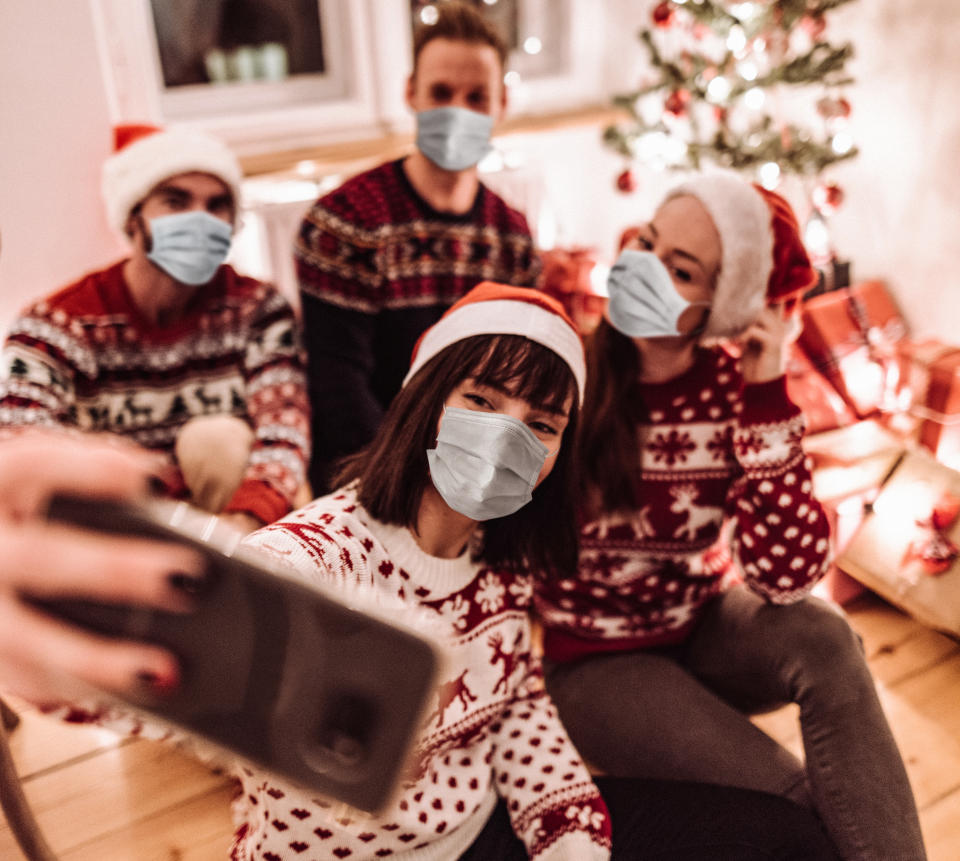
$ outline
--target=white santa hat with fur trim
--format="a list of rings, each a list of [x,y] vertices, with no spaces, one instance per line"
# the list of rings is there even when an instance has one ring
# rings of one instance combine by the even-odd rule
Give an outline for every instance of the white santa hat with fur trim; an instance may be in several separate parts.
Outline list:
[[[786,302],[798,298],[817,282],[817,276],[803,245],[798,222],[788,202],[779,194],[750,183],[733,173],[718,172],[699,175],[671,189],[663,200],[690,194],[701,203],[713,221],[721,240],[721,260],[709,316],[703,334],[704,338],[725,338],[740,335],[756,320],[765,305]]]
[[[124,235],[130,212],[162,181],[178,174],[197,172],[210,174],[221,180],[233,194],[235,205],[239,206],[242,172],[238,161],[231,151],[218,139],[200,131],[184,128],[163,129],[154,125],[118,125],[114,130],[115,153],[104,161],[102,176],[102,193],[110,225]]]
[[[478,335],[520,335],[547,347],[564,360],[570,369],[576,382],[579,402],[583,400],[586,378],[586,367],[583,344],[578,329],[557,300],[537,290],[485,281],[474,287],[446,311],[439,321],[425,331],[414,346],[410,368],[403,382],[405,386],[427,362],[451,345],[461,340]]]

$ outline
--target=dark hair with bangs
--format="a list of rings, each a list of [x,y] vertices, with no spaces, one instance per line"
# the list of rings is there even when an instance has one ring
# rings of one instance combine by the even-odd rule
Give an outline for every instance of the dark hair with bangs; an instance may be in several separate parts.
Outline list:
[[[539,574],[566,576],[574,574],[577,563],[574,493],[577,484],[572,444],[577,432],[579,410],[576,379],[566,362],[547,347],[519,335],[480,335],[457,341],[429,360],[394,398],[374,439],[364,449],[341,462],[333,485],[338,487],[359,480],[358,499],[367,511],[379,521],[415,529],[422,495],[431,482],[426,452],[435,446],[439,420],[449,394],[465,379],[504,390],[542,409],[560,411],[572,397],[569,419],[554,469],[534,492],[530,502],[514,514],[483,522],[483,542],[478,555],[485,563],[515,571],[528,569]]]

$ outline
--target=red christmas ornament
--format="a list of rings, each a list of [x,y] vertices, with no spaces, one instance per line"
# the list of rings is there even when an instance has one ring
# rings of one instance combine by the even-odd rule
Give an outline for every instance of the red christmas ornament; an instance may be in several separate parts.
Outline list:
[[[852,109],[849,101],[842,97],[836,98],[832,98],[826,96],[818,100],[817,105],[818,113],[826,119],[849,118]]]
[[[819,186],[813,191],[813,201],[816,207],[821,213],[828,214],[832,213],[842,205],[844,198],[844,193],[841,187],[835,183],[826,183]]]
[[[665,101],[664,106],[665,111],[675,116],[679,117],[684,115],[688,104],[690,100],[690,93],[685,88],[672,91]]]
[[[657,27],[665,29],[671,26],[674,16],[674,6],[665,0],[655,7],[652,13],[652,20]]]
[[[616,179],[616,186],[619,191],[626,194],[636,191],[639,184],[635,173],[631,168],[627,168],[619,174]]]
[[[800,23],[803,28],[814,41],[820,40],[826,29],[826,21],[822,15],[816,15],[812,16],[805,16],[801,19]]]
[[[726,107],[720,106],[714,106],[713,111],[715,119],[719,124],[725,124],[728,117],[728,111]]]

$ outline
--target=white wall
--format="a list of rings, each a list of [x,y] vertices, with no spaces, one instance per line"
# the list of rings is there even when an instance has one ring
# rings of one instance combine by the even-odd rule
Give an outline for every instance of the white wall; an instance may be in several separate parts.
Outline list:
[[[1,0],[0,5],[0,236],[0,326],[4,331],[17,310],[29,300],[70,282],[85,272],[116,257],[123,246],[110,233],[102,213],[99,194],[99,166],[111,147],[111,127],[101,77],[90,8],[85,0]]]

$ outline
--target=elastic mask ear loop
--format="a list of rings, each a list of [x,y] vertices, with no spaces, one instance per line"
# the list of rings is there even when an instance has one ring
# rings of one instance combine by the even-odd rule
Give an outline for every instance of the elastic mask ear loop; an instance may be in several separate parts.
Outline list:
[[[701,319],[701,322],[691,331],[690,335],[699,338],[705,331],[709,321],[710,313],[712,309],[710,303],[702,302],[692,303],[690,305],[702,305],[706,307],[706,312]]]

